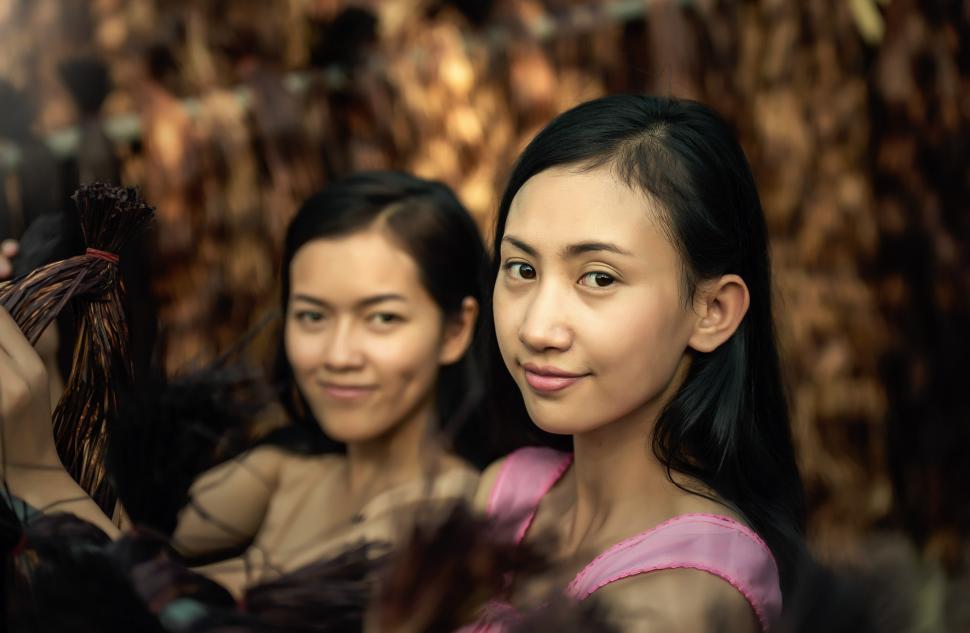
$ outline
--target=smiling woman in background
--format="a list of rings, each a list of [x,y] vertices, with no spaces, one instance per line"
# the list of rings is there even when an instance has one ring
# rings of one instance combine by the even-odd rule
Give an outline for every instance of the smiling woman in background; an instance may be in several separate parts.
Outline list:
[[[485,285],[486,255],[474,221],[447,187],[400,173],[362,173],[331,184],[305,202],[289,226],[284,249],[282,295],[284,326],[278,377],[293,387],[288,407],[320,450],[306,455],[264,444],[199,476],[190,491],[191,501],[181,513],[171,542],[187,557],[246,547],[243,556],[207,566],[204,571],[238,594],[249,583],[288,571],[362,541],[393,541],[421,509],[472,496],[479,475],[438,433],[439,425],[461,422],[482,400],[481,355],[476,335]],[[56,465],[44,374],[9,314],[0,313],[0,376],[9,388],[22,387],[1,400],[5,447],[23,463]],[[43,479],[7,472],[11,492],[37,508],[79,492],[63,469],[46,470]],[[115,530],[89,499],[73,502],[69,509],[111,531]]]
[[[192,490],[193,501],[181,516],[172,541],[183,554],[195,555],[238,545],[241,539],[253,539],[246,557],[209,566],[206,572],[233,588],[242,586],[247,567],[290,570],[361,540],[391,541],[408,526],[407,511],[431,499],[452,500],[471,496],[479,473],[445,446],[437,432],[439,422],[450,422],[481,397],[480,354],[474,341],[483,294],[484,249],[474,222],[447,187],[398,173],[357,175],[333,184],[306,201],[288,228],[283,259],[284,352],[278,361],[278,379],[294,386],[288,408],[311,436],[345,449],[344,454],[299,456],[276,447],[262,447],[199,478]]]

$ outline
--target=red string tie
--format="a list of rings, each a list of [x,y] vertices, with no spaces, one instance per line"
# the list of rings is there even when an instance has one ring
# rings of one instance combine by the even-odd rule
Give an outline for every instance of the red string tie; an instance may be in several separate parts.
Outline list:
[[[114,264],[118,264],[119,260],[119,256],[116,254],[101,250],[92,248],[87,248],[85,254],[89,256],[108,261]]]

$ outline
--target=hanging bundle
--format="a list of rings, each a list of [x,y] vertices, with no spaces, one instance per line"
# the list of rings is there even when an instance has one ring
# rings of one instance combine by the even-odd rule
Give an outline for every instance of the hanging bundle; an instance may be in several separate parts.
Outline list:
[[[118,268],[118,254],[133,236],[151,220],[154,210],[145,204],[134,189],[97,183],[83,186],[73,194],[87,248],[85,254],[49,264],[12,281],[0,284],[0,303],[12,316],[32,345],[72,298],[78,319],[78,330],[71,369],[63,395],[53,415],[55,441],[62,462],[83,489],[110,515],[113,510],[115,496],[105,478],[106,414],[116,406],[117,392],[131,383],[133,370],[127,351],[127,324],[122,304],[123,285]]]

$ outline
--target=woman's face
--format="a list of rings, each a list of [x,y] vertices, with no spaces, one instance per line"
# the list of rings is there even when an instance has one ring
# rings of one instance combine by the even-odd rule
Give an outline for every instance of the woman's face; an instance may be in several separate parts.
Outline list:
[[[529,414],[539,427],[552,433],[573,434],[582,433],[630,416],[657,415],[665,397],[689,363],[686,352],[696,317],[683,300],[681,259],[663,232],[651,199],[616,180],[607,168],[580,173],[569,167],[546,170],[528,180],[512,201],[500,250],[500,265],[494,293],[494,314],[499,345],[505,363],[522,392]]]
[[[296,252],[290,267],[290,289],[284,335],[286,352],[298,387],[326,433],[335,440],[348,443],[372,441],[417,416],[429,417],[433,411],[436,379],[446,344],[441,310],[420,282],[418,268],[413,259],[378,228],[370,228],[347,236],[309,241]]]

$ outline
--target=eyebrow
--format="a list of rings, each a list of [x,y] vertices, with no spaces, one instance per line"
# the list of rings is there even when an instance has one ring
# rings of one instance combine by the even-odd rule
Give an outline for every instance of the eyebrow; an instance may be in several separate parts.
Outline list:
[[[564,258],[574,258],[587,253],[594,252],[609,252],[624,256],[633,256],[630,252],[612,243],[595,241],[588,241],[568,245],[562,249],[561,253]],[[538,257],[538,252],[535,248],[515,237],[506,235],[508,236],[503,237],[503,242],[507,242],[531,256]]]
[[[512,236],[507,235],[503,237],[503,241],[508,243],[529,255],[533,257],[537,257],[538,253],[536,249],[524,242]]]
[[[355,304],[355,309],[359,309],[368,307],[388,301],[394,301],[407,302],[407,299],[402,295],[394,293],[386,293],[363,298]],[[308,295],[298,293],[293,295],[291,300],[295,301],[300,300],[324,308],[332,308],[331,304],[326,301],[319,298]]]
[[[572,258],[586,253],[603,251],[625,256],[632,256],[632,254],[616,245],[608,242],[592,242],[583,242],[569,245],[563,249],[563,254],[568,258]]]

